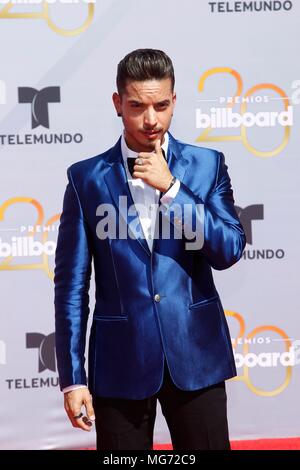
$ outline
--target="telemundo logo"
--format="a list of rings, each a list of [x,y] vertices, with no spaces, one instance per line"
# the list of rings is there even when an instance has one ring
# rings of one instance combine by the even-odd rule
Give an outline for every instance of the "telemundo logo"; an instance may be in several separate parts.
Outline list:
[[[59,86],[49,86],[38,90],[32,87],[18,87],[18,102],[21,104],[26,104],[30,107],[31,121],[31,128],[35,129],[40,126],[50,130],[49,104],[61,103],[61,92]],[[74,143],[81,144],[84,137],[79,131],[73,134],[65,132],[55,133],[51,132],[46,133],[4,134],[0,134],[0,145],[4,146],[19,145],[70,144]],[[6,86],[4,81],[0,79],[0,104],[6,104]]]

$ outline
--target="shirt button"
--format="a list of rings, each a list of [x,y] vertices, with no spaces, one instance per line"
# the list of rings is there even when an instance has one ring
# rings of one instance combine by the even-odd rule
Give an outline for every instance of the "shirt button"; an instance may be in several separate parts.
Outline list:
[[[159,294],[155,294],[154,299],[156,302],[159,302],[161,298]]]

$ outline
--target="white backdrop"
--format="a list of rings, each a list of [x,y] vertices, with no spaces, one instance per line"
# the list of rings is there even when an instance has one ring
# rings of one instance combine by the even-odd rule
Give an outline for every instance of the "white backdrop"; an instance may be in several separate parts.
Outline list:
[[[215,273],[216,284],[225,307],[235,349],[239,377],[227,382],[230,432],[230,439],[299,436],[299,312],[298,283],[299,249],[299,108],[300,96],[299,33],[300,3],[295,1],[230,1],[226,2],[154,0],[150,3],[137,0],[98,0],[93,5],[79,4],[0,5],[0,33],[1,55],[0,83],[0,252],[1,299],[0,342],[1,417],[0,448],[5,449],[83,448],[95,445],[95,433],[84,433],[71,427],[64,413],[62,395],[59,391],[54,351],[53,267],[56,238],[66,179],[66,169],[71,163],[100,153],[115,143],[122,130],[112,106],[111,95],[115,89],[116,64],[129,51],[142,46],[164,49],[174,61],[178,101],[171,132],[179,139],[199,145],[212,147],[224,152],[233,184],[236,204],[247,233],[247,244],[243,259],[230,270]],[[155,442],[162,443],[171,441],[165,422],[159,412],[155,430]]]

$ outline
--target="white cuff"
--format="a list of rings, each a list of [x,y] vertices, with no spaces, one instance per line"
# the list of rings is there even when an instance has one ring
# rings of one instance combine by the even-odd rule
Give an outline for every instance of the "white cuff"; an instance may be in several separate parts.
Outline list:
[[[176,179],[176,181],[172,187],[162,196],[160,200],[162,204],[169,204],[176,196],[180,188],[180,180]]]
[[[67,392],[81,388],[87,388],[87,386],[85,385],[75,384],[77,385],[72,385],[62,389],[63,393],[67,393]]]

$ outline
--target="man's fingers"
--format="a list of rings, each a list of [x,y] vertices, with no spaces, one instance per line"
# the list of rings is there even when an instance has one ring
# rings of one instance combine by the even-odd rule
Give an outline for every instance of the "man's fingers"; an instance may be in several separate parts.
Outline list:
[[[86,401],[85,405],[86,409],[86,413],[89,420],[94,421],[95,421],[95,414],[92,403],[92,399],[90,397],[90,399]]]
[[[93,416],[94,412],[92,406],[92,399],[90,394],[86,387],[81,389],[75,390],[65,393],[64,402],[65,400],[65,408],[73,427],[80,428],[86,431],[90,431],[92,426],[92,421],[89,416]],[[85,406],[86,410],[89,411],[90,415],[86,416],[81,411],[82,406]]]
[[[67,413],[70,420],[74,428],[75,427],[80,427],[79,421],[80,421],[83,415],[81,412],[80,408],[72,408],[70,407]]]
[[[137,173],[135,172],[143,173],[147,171],[149,167],[144,164],[142,165],[134,165],[133,170],[133,172]]]
[[[147,178],[148,173],[140,171],[134,171],[133,173],[133,177],[136,178],[140,178],[144,180],[144,182]]]
[[[86,431],[90,431],[92,426],[92,420],[91,420],[81,412],[75,414],[71,414],[75,412],[70,411],[68,414],[73,427],[79,428]]]
[[[153,152],[140,152],[139,151],[138,156],[137,158],[141,157],[142,158],[145,160],[145,159],[149,159],[153,157]]]
[[[155,153],[161,153],[161,141],[159,138],[155,143]]]
[[[83,415],[79,419],[73,420],[75,421],[74,426],[86,431],[90,431],[92,426],[92,422],[87,416]]]

